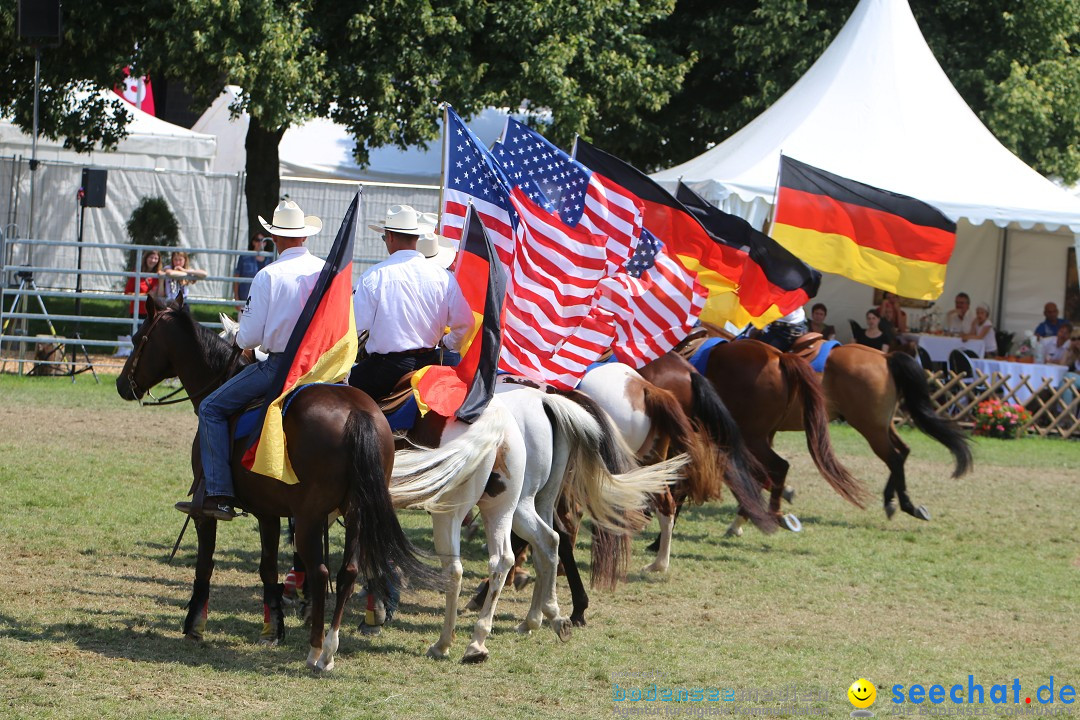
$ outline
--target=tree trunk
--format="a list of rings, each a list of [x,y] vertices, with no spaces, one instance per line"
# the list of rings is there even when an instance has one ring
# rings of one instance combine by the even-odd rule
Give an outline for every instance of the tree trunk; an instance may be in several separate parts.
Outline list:
[[[246,169],[245,192],[247,207],[248,232],[242,243],[242,249],[247,249],[249,237],[263,228],[258,221],[259,214],[269,220],[280,199],[279,153],[278,145],[287,127],[283,127],[273,130],[265,128],[256,117],[251,116],[245,142],[246,154]]]

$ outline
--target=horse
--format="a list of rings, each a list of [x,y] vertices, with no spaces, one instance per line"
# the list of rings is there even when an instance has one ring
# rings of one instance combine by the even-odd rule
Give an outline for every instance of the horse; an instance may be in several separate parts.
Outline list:
[[[496,541],[501,552],[491,560],[499,565],[480,586],[470,608],[480,606],[482,617],[499,596],[515,557],[508,540],[509,530],[534,548],[536,577],[530,609],[517,631],[525,634],[539,628],[546,617],[561,641],[571,636],[572,621],[561,614],[556,595],[559,537],[552,518],[556,499],[564,492],[586,507],[596,526],[621,537],[643,526],[640,510],[645,506],[648,495],[662,489],[675,478],[685,459],[680,457],[651,468],[634,468],[628,460],[624,474],[609,473],[604,458],[619,455],[629,458],[629,450],[613,445],[613,438],[581,407],[568,399],[519,384],[499,383],[494,401],[508,409],[510,425],[526,445],[523,482],[509,484],[502,472],[495,471],[486,480],[485,498],[500,503],[501,513],[479,502],[491,553]],[[447,592],[447,612],[442,637],[428,650],[430,657],[445,657],[451,640],[461,574],[459,556],[461,522],[475,502],[476,490],[428,498],[406,499],[397,478],[403,475],[411,485],[423,481],[436,458],[413,461],[408,451],[400,456],[390,494],[410,505],[431,511],[438,553],[452,569]],[[624,545],[609,543],[593,563],[608,574],[618,572]],[[463,661],[478,662],[487,656],[471,646]]]
[[[817,469],[839,495],[858,507],[864,507],[865,490],[859,482],[836,458],[828,432],[828,418],[824,397],[815,373],[804,359],[755,340],[718,344],[709,351],[705,374],[738,426],[749,452],[757,461],[756,470],[761,485],[770,493],[769,510],[786,529],[801,531],[801,523],[791,514],[781,515],[780,511],[789,463],[772,450],[772,440],[778,430],[799,428],[805,430],[808,449]],[[695,412],[688,390],[692,385],[697,370],[676,353],[669,353],[640,369],[642,376],[659,386],[674,391],[688,413]],[[739,535],[747,514],[741,508],[729,534]],[[661,522],[661,549],[673,523],[673,518]]]
[[[277,643],[283,636],[284,623],[277,565],[280,517],[295,517],[296,547],[308,569],[312,615],[307,666],[318,674],[334,668],[344,610],[359,574],[384,591],[390,582],[437,586],[437,574],[422,562],[400,527],[388,488],[394,461],[394,442],[389,426],[375,402],[364,393],[345,385],[314,385],[296,393],[282,422],[290,460],[299,482],[292,485],[247,471],[240,462],[244,448],[239,442],[234,449],[232,464],[237,504],[258,519],[262,546],[260,573],[264,589],[264,601],[276,631],[269,640]],[[197,413],[201,401],[244,363],[230,345],[194,320],[179,297],[165,306],[148,296],[146,318],[133,337],[134,348],[115,384],[123,400],[141,400],[155,384],[169,377],[178,377]],[[183,628],[184,636],[201,640],[205,627],[217,526],[216,519],[197,518],[198,552],[195,577]],[[323,638],[325,603],[329,572],[323,560],[320,536],[328,517],[342,513],[346,529],[343,562],[337,577],[337,596],[331,627]],[[504,419],[498,414],[480,420],[451,443],[456,453],[495,451],[494,440],[504,437],[490,427]],[[192,469],[197,478],[201,470],[197,438],[192,450]]]

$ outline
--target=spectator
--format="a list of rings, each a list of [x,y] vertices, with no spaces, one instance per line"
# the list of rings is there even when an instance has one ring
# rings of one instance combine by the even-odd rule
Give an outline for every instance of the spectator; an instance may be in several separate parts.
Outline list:
[[[961,292],[956,295],[955,300],[955,308],[946,314],[944,331],[948,334],[953,335],[958,335],[971,331],[972,319],[969,313],[970,305],[970,298],[967,293]]]
[[[1067,364],[1063,362],[1066,353],[1070,347],[1070,337],[1073,331],[1073,326],[1068,322],[1061,322],[1055,336],[1042,339],[1036,339],[1036,342],[1041,342],[1042,344],[1044,362],[1048,364]]]
[[[137,294],[135,286],[136,279],[134,276],[127,278],[124,293],[131,295],[137,295],[137,300],[133,299],[129,305],[129,314],[135,314],[137,304],[137,318],[142,319],[146,318],[146,313],[143,298],[147,295],[151,295],[157,298],[163,297],[163,287],[159,276],[161,272],[161,257],[159,252],[155,250],[149,250],[143,257],[141,272]]]
[[[171,253],[169,265],[158,273],[164,277],[164,295],[167,300],[175,299],[181,293],[186,300],[188,294],[188,286],[194,284],[197,280],[205,278],[208,273],[204,270],[196,269],[190,265],[190,257],[187,252],[176,250]]]
[[[1045,303],[1043,312],[1045,319],[1039,324],[1035,330],[1035,336],[1039,338],[1049,338],[1055,336],[1065,321],[1059,317],[1059,310],[1056,304],[1052,302]]]
[[[257,232],[250,238],[248,250],[260,253],[256,255],[244,255],[238,256],[233,275],[236,277],[253,278],[257,272],[271,262],[272,258],[266,252],[266,242],[273,243],[263,232]],[[250,287],[250,281],[244,282],[233,282],[234,299],[238,301],[241,305],[247,301]]]
[[[809,331],[819,333],[827,340],[835,339],[836,330],[834,326],[826,324],[827,308],[824,304],[819,302],[812,305],[811,318],[809,325]]]
[[[996,332],[989,318],[990,312],[990,306],[984,302],[977,306],[970,332],[961,333],[961,340],[982,340],[984,344],[984,355],[988,357],[997,355]]]
[[[1072,388],[1080,388],[1080,334],[1073,333],[1065,351],[1062,356],[1055,364],[1065,365],[1068,369],[1062,380],[1063,384],[1072,381]],[[1072,389],[1066,389],[1061,398],[1062,402],[1066,408],[1072,403],[1075,395]],[[1074,408],[1073,412],[1074,416],[1080,415],[1080,411]]]
[[[856,333],[856,342],[885,352],[889,352],[889,336],[882,330],[881,325],[882,318],[880,313],[875,307],[867,311],[866,318],[867,325],[865,330],[860,333]],[[857,326],[853,321],[853,328]]]
[[[881,315],[883,323],[888,322],[891,326],[892,330],[895,335],[909,333],[906,312],[901,309],[898,296],[894,293],[887,291],[883,291],[883,298],[878,310]]]

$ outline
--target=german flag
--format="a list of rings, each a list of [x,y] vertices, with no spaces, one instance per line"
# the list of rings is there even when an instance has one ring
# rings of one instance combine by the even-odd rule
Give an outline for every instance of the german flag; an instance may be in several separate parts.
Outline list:
[[[919,200],[857,182],[782,156],[779,187],[771,236],[801,259],[820,270],[842,275],[856,281],[909,298],[929,300],[937,298],[943,291],[947,264],[954,249],[956,225],[935,208]]]
[[[463,348],[461,361],[456,367],[430,366],[417,371],[412,378],[414,394],[423,414],[430,410],[446,417],[454,416],[467,423],[473,423],[488,405],[493,394],[501,345],[501,330],[503,303],[506,290],[506,281],[494,246],[471,203],[466,213],[459,252],[455,260],[455,276],[465,298],[473,311],[474,327]]]
[[[245,454],[242,462],[249,470],[293,484],[298,482],[289,462],[282,424],[285,399],[294,389],[308,383],[335,383],[344,380],[355,362],[358,346],[352,300],[352,264],[356,219],[361,195],[358,191],[346,213],[330,253],[301,315],[291,335],[284,354],[289,359],[280,365],[272,387],[279,390],[266,395],[273,399],[265,408],[261,435]]]
[[[661,240],[687,270],[696,273],[698,281],[710,292],[705,306],[700,315],[701,320],[721,325],[727,321],[740,326],[751,322],[760,328],[807,302],[803,291],[788,291],[761,280],[764,274],[745,250],[719,241],[711,235],[689,209],[645,174],[621,160],[579,139],[575,145],[574,157],[594,172],[637,196],[644,205],[644,227]]]
[[[725,212],[711,204],[679,180],[675,195],[676,199],[684,204],[714,238],[728,245],[746,250],[752,261],[745,266],[742,283],[755,285],[766,284],[774,286],[773,294],[777,296],[793,291],[803,293],[789,299],[801,306],[816,295],[820,286],[821,273],[805,263],[767,235],[756,229],[742,218]]]

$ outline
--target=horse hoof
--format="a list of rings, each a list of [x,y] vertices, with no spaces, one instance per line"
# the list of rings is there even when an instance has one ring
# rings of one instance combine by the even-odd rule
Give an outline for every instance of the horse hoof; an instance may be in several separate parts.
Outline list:
[[[321,657],[321,648],[315,648],[313,647],[309,649],[309,653],[306,662],[307,667],[312,671],[316,671],[318,666],[318,662]]]
[[[571,622],[574,627],[586,627],[586,620],[584,615],[571,615]]]
[[[794,487],[786,486],[782,492],[782,497],[787,503],[792,503],[796,495],[796,491]]]
[[[280,642],[279,638],[273,637],[260,637],[258,644],[264,647],[274,647],[279,646]]]
[[[562,617],[558,617],[551,621],[552,627],[561,642],[566,642],[572,637],[572,623],[568,618]]]
[[[513,586],[516,591],[519,591],[525,588],[534,578],[530,575],[519,571],[513,578]]]
[[[199,643],[203,642],[204,638],[201,633],[190,632],[183,635],[185,641],[192,643]]]
[[[335,666],[335,662],[332,657],[327,664],[323,664],[321,660],[317,662],[312,670],[316,674],[326,674],[331,672]]]
[[[489,658],[489,653],[485,650],[473,651],[471,650],[466,652],[461,661],[461,664],[477,664],[485,662]]]
[[[359,626],[360,633],[366,636],[378,636],[382,631],[382,626],[378,625],[374,626],[361,622]]]
[[[667,572],[669,566],[665,563],[662,563],[658,561],[655,561],[643,568],[643,572],[654,573],[658,573],[662,574]]]
[[[447,660],[449,657],[449,653],[448,649],[442,649],[437,644],[433,644],[427,649],[426,656],[429,658],[437,660]]]
[[[540,628],[540,624],[536,624],[535,626],[531,625],[528,620],[524,620],[517,626],[516,630],[519,634],[523,635],[527,635],[531,634],[533,630]]]
[[[898,507],[896,501],[890,501],[884,504],[884,508],[887,518],[891,520],[897,512]]]
[[[731,525],[725,533],[725,537],[741,537],[743,534],[743,530],[741,526]]]
[[[801,523],[797,517],[790,513],[788,513],[782,516],[781,521],[782,525],[787,529],[793,532],[801,532],[802,528]]]
[[[928,521],[931,519],[929,512],[925,506],[919,505],[921,506],[916,507],[912,513],[911,512],[912,516],[919,520]]]

